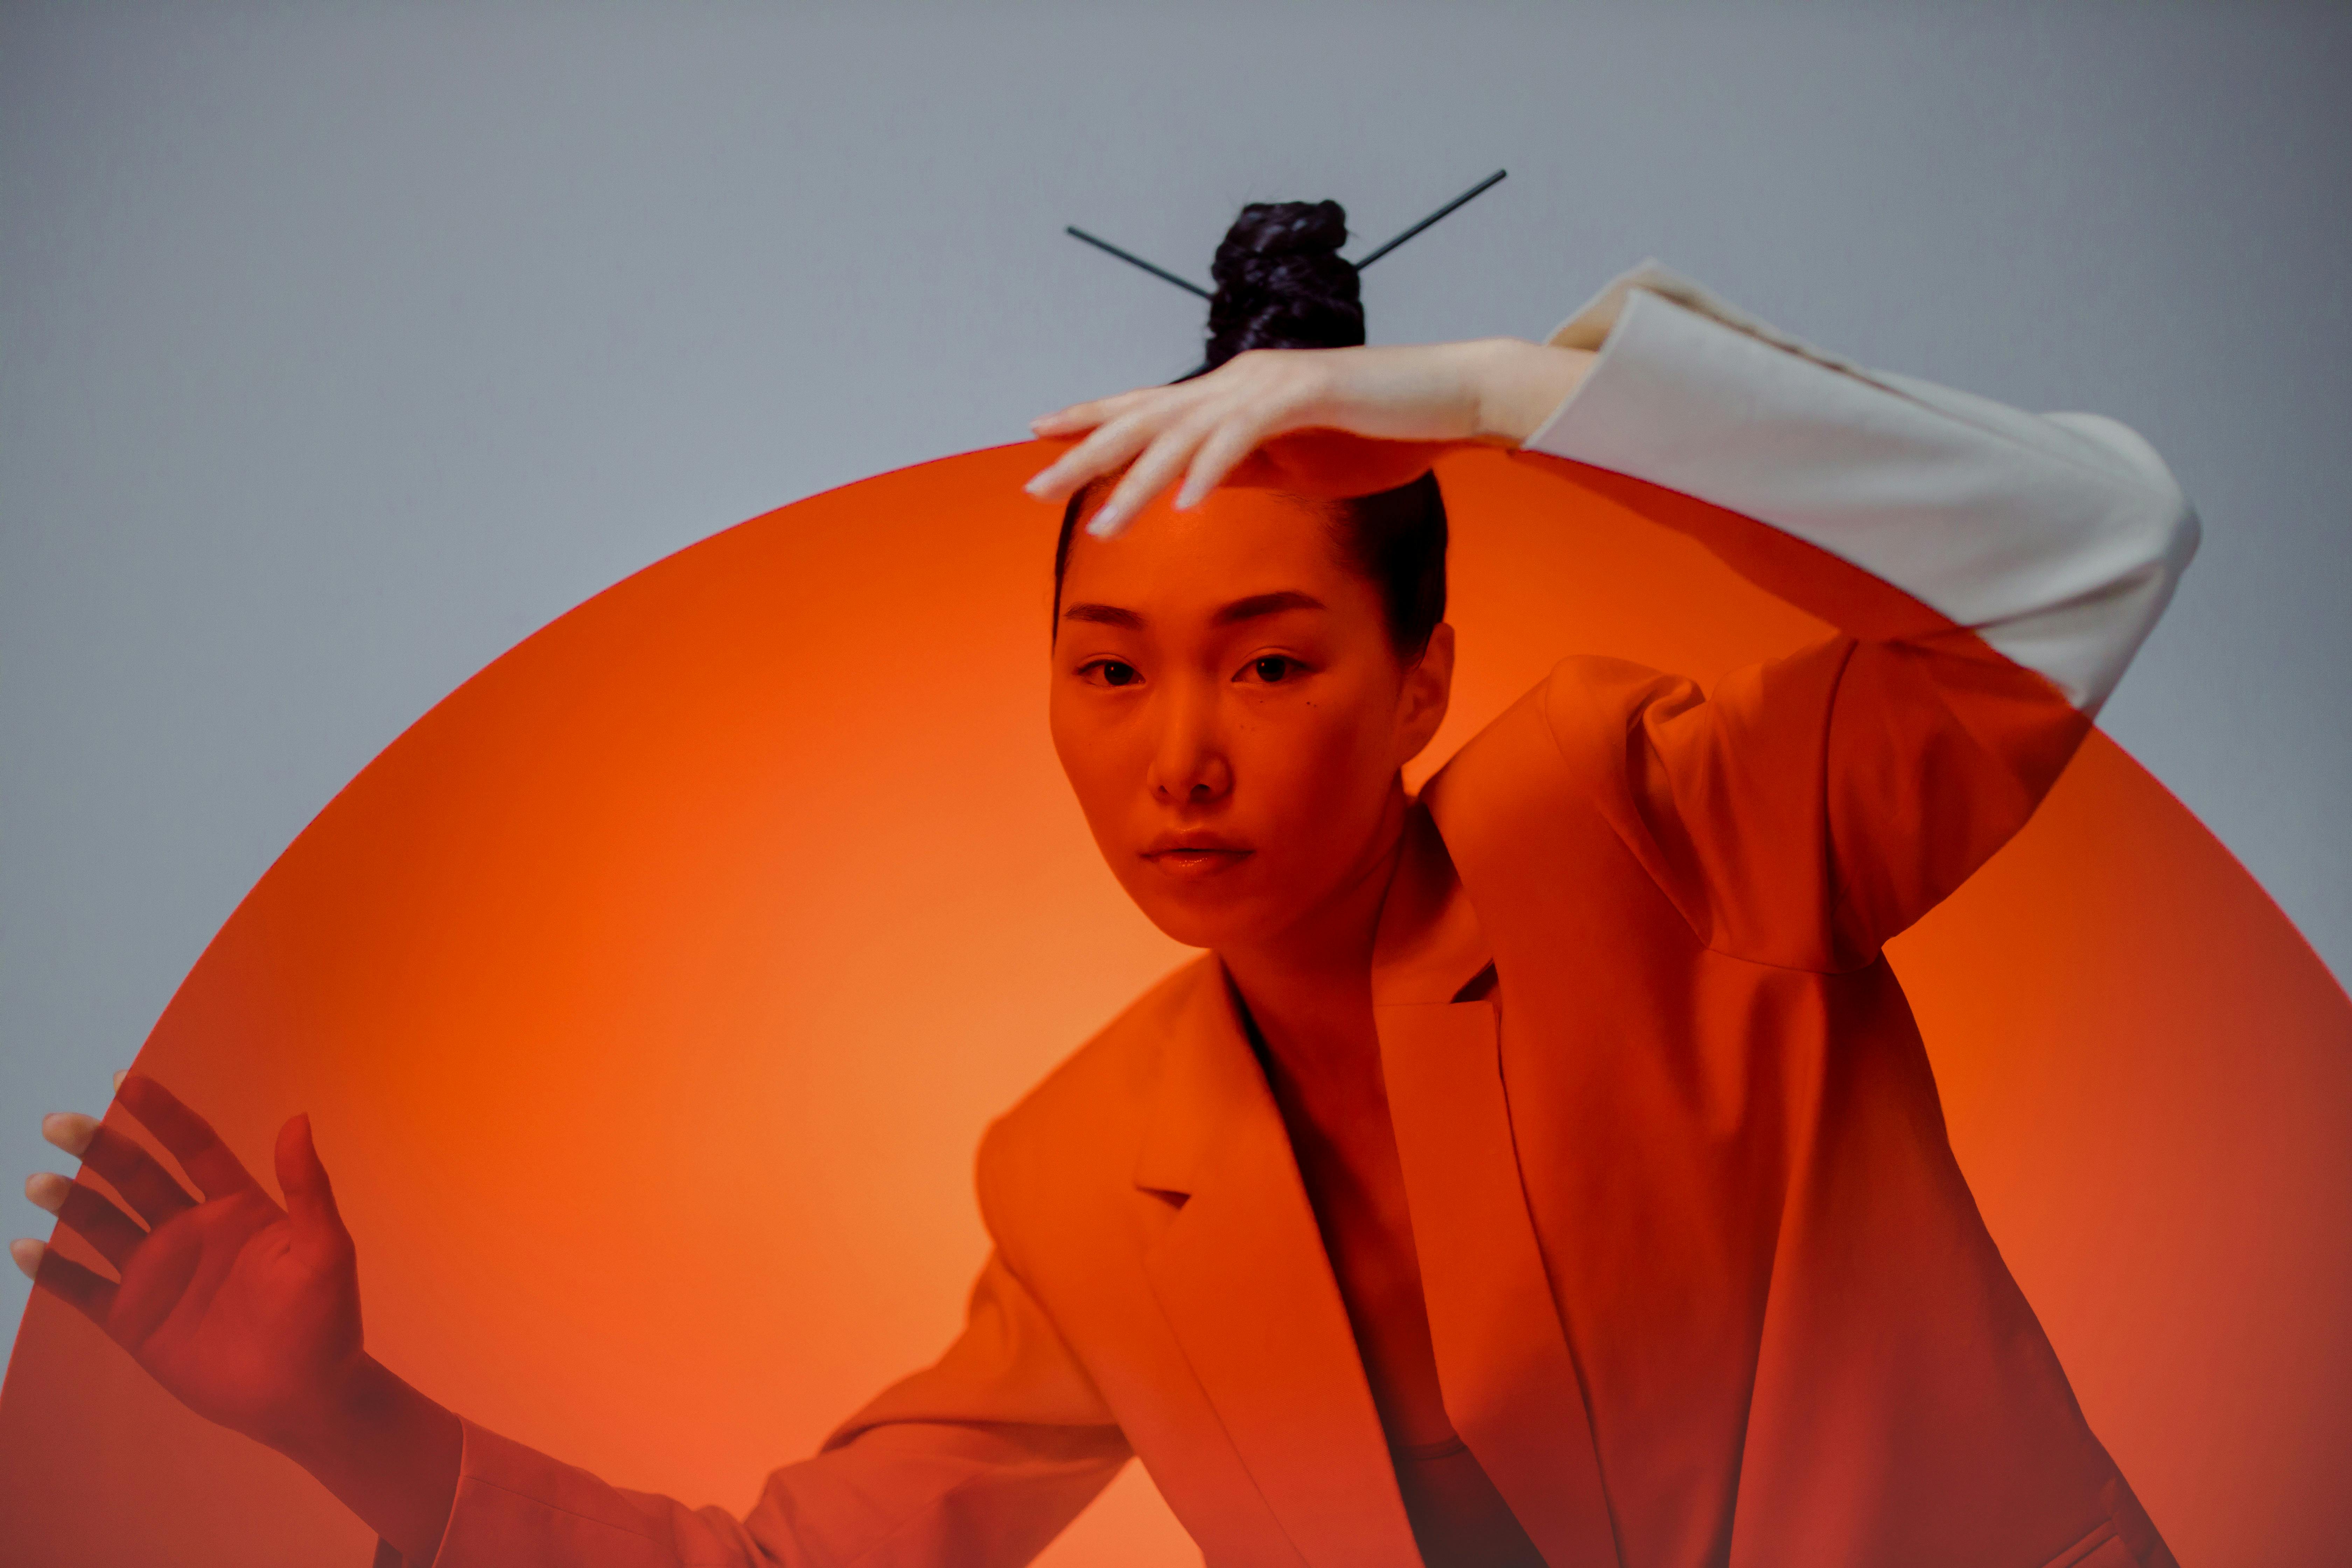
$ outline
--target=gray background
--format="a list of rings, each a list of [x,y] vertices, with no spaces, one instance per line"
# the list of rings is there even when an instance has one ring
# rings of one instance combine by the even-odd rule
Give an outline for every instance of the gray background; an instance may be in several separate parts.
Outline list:
[[[1187,368],[1197,353],[1200,304],[1060,236],[1075,221],[1197,276],[1240,201],[1334,195],[1374,240],[1498,164],[1511,180],[1367,276],[1375,341],[1543,332],[1614,270],[1654,253],[1780,325],[1853,356],[2038,408],[2087,407],[2125,418],[2165,453],[2206,517],[2206,549],[2105,721],[2252,868],[2341,975],[2352,973],[2352,835],[2334,810],[2352,784],[2352,694],[2347,694],[2352,214],[2352,11],[2251,5],[1338,5],[726,6],[230,7],[182,4],[0,8],[0,1169],[61,1165],[35,1132],[41,1110],[96,1106],[218,923],[305,823],[383,744],[478,667],[598,588],[703,534],[791,499],[915,460],[1019,437],[1032,412]],[[12,1336],[25,1287],[5,1270],[0,1317]]]

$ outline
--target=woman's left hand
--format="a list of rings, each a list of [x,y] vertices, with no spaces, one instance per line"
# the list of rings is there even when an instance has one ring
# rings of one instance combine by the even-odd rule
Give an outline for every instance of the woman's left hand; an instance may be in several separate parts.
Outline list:
[[[1586,351],[1542,347],[1510,338],[1431,345],[1252,351],[1192,380],[1078,404],[1032,422],[1041,438],[1085,437],[1027,484],[1028,492],[1044,500],[1062,500],[1089,481],[1125,468],[1125,476],[1087,526],[1097,536],[1113,535],[1181,475],[1177,508],[1193,507],[1262,445],[1291,432],[1318,427],[1400,442],[1478,442],[1516,445],[1531,436],[1578,384],[1594,356]]]

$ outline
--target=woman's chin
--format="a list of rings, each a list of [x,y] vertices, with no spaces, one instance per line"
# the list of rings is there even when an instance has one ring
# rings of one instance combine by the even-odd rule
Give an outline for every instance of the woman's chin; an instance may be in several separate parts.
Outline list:
[[[1141,910],[1164,935],[1185,946],[1223,951],[1249,944],[1254,934],[1279,922],[1269,921],[1261,900],[1242,889],[1222,887],[1209,881],[1129,889]]]

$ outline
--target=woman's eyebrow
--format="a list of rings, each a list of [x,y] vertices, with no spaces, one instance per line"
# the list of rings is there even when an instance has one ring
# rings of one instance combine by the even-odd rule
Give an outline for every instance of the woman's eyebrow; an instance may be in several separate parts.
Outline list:
[[[1068,606],[1063,612],[1063,619],[1101,624],[1139,630],[1144,626],[1144,616],[1132,610],[1103,604],[1082,603]]]
[[[1232,602],[1219,609],[1213,617],[1213,624],[1221,626],[1234,624],[1296,609],[1324,609],[1323,603],[1308,595],[1296,591],[1280,591],[1253,595]]]
[[[1292,610],[1326,608],[1322,602],[1302,591],[1286,590],[1250,595],[1222,606],[1211,616],[1211,624],[1217,626],[1232,625]],[[1139,630],[1145,627],[1145,617],[1137,611],[1107,604],[1079,603],[1065,607],[1061,618]]]

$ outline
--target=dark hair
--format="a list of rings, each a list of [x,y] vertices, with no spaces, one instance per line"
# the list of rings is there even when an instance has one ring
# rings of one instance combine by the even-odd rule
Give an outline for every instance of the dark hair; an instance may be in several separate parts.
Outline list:
[[[1366,338],[1358,269],[1338,254],[1347,237],[1345,211],[1336,201],[1262,204],[1246,205],[1217,249],[1212,273],[1217,287],[1210,310],[1205,371],[1249,350],[1259,348],[1328,348],[1361,345]],[[1343,560],[1380,590],[1391,645],[1405,660],[1418,658],[1445,612],[1447,524],[1443,498],[1433,474],[1425,472],[1405,485],[1362,497],[1318,502],[1329,517]],[[1091,483],[1071,497],[1063,518],[1054,562],[1054,610],[1057,630],[1061,591],[1076,529],[1107,479]]]

